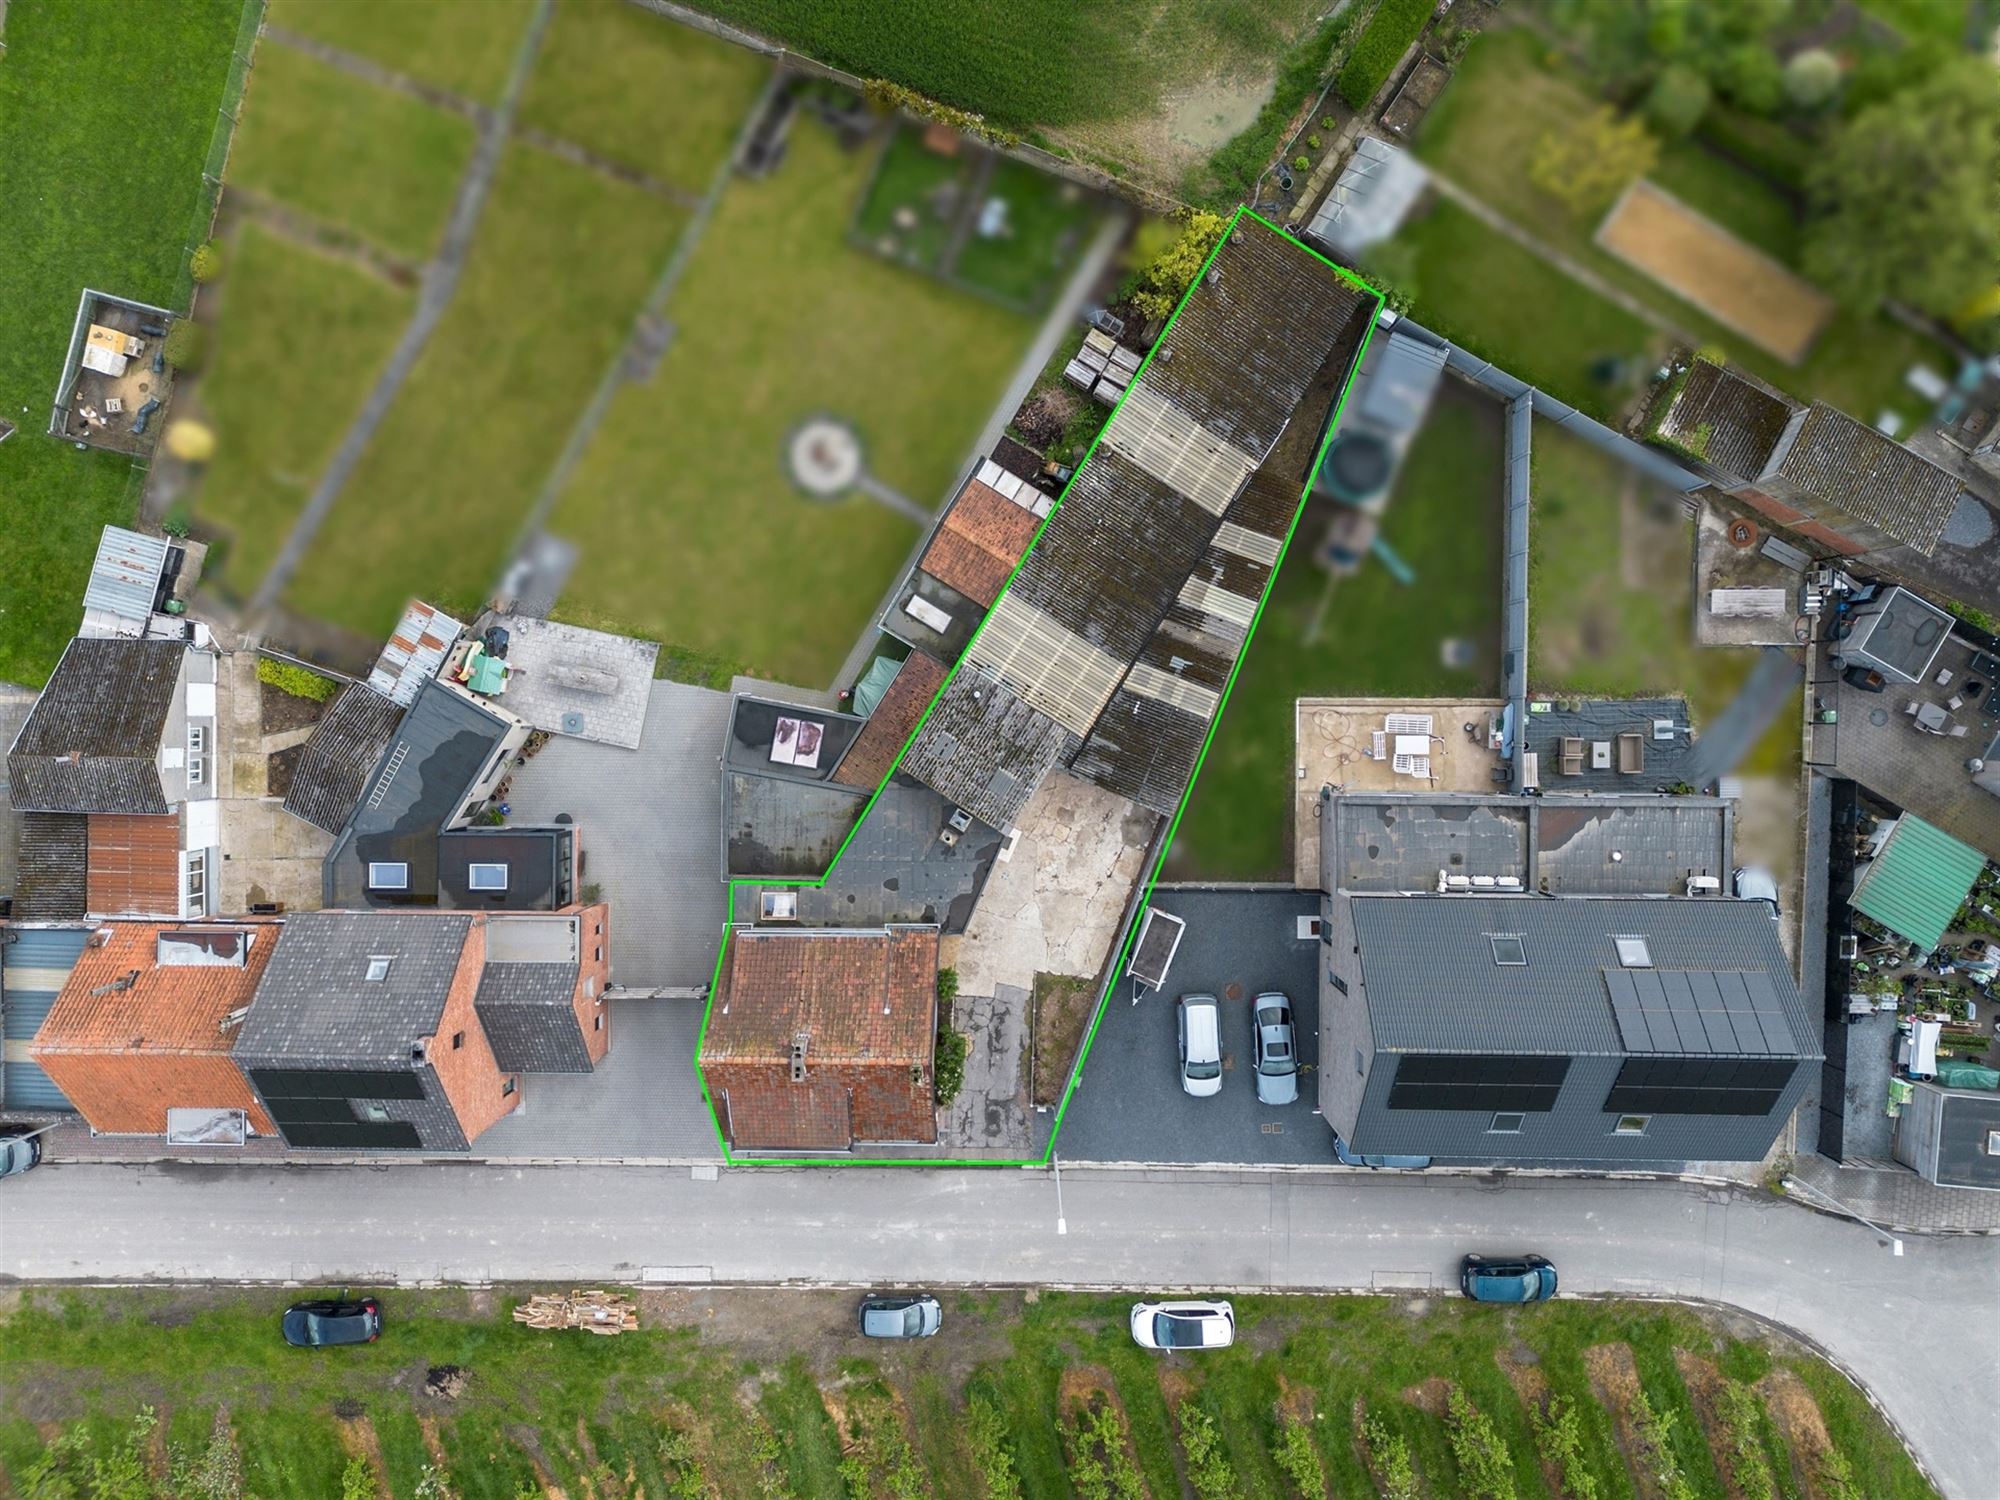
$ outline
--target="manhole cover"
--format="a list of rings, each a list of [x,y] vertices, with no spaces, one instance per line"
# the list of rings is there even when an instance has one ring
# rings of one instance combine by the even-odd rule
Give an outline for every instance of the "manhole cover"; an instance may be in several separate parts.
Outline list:
[[[1224,987],[1224,997],[1232,1001],[1243,999],[1244,989],[1240,982],[1231,982]]]
[[[1885,710],[1879,707],[1871,710],[1869,717],[1870,723],[1875,726],[1880,727],[1888,722],[1888,716]]]
[[[1260,1125],[1261,1133],[1267,1135],[1281,1135],[1284,1131],[1281,1123],[1267,1122]]]
[[[561,722],[562,733],[574,735],[582,734],[585,728],[585,715],[580,712],[566,712],[562,715]]]

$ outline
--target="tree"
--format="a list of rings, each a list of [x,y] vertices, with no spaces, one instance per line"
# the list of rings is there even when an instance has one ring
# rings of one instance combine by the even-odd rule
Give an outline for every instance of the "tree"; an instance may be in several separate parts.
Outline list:
[[[1752,41],[1731,46],[1717,55],[1710,76],[1718,92],[1741,108],[1754,114],[1767,115],[1774,113],[1783,101],[1783,71],[1775,53],[1764,43]]]
[[[1140,275],[1141,285],[1131,298],[1135,306],[1147,319],[1167,317],[1200,272],[1222,235],[1227,222],[1218,214],[1195,209],[1187,216],[1182,234]]]
[[[1650,122],[1669,138],[1685,137],[1693,130],[1707,110],[1713,96],[1708,80],[1689,65],[1674,63],[1662,70],[1655,80],[1646,98],[1645,113]]]
[[[1807,275],[1853,306],[1870,307],[1891,296],[1947,317],[1994,279],[1994,247],[2000,244],[2000,196],[1995,193],[1993,141],[2000,126],[2000,87],[1989,64],[1968,56],[1953,66],[1842,123],[1808,171],[1806,184],[1811,210],[1802,263]]]
[[[1813,48],[1798,53],[1783,68],[1783,88],[1786,99],[1796,108],[1815,111],[1831,100],[1840,82],[1841,68],[1837,59],[1825,49]]]
[[[1541,139],[1530,167],[1530,178],[1537,187],[1562,203],[1577,220],[1586,222],[1596,217],[1634,180],[1650,171],[1658,156],[1658,143],[1638,119],[1621,118],[1607,105],[1574,130],[1548,133]]]
[[[211,240],[196,248],[190,256],[190,274],[196,284],[207,284],[220,275],[223,265],[222,255],[219,246]]]

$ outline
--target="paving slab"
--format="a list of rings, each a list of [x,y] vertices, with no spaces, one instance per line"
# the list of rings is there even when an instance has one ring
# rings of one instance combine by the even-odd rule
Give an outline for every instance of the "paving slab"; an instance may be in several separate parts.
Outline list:
[[[509,632],[508,658],[509,675],[502,705],[535,727],[553,733],[636,749],[641,741],[660,644],[521,614],[501,615],[495,623]]]

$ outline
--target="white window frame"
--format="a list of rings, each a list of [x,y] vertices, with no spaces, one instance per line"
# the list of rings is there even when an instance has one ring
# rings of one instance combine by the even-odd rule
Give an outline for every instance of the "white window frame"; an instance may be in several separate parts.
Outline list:
[[[207,869],[206,849],[187,852],[182,878],[182,892],[184,911],[190,915],[206,915],[208,910]]]
[[[191,786],[206,784],[206,759],[204,755],[191,753],[187,756],[185,775],[187,783]]]
[[[207,749],[207,731],[205,725],[191,722],[188,726],[188,751],[191,756],[205,753]]]
[[[367,889],[371,891],[401,892],[409,890],[409,868],[406,861],[370,861],[367,867]],[[397,871],[401,873],[394,877],[378,876],[378,872]]]
[[[1612,1134],[1624,1136],[1642,1136],[1646,1134],[1652,1117],[1650,1114],[1628,1114],[1619,1116]],[[1636,1128],[1630,1127],[1627,1122],[1637,1122]]]
[[[471,891],[490,893],[504,893],[508,888],[510,871],[507,862],[471,862],[468,866],[468,887]],[[499,881],[498,885],[482,883],[482,872],[498,871]]]
[[[386,982],[393,964],[393,955],[370,955],[367,960],[367,966],[364,972],[364,981],[369,982]]]
[[[1525,1125],[1525,1111],[1500,1111],[1493,1114],[1486,1133],[1494,1134],[1521,1134]],[[1509,1120],[1515,1123],[1505,1125],[1501,1124],[1502,1120]]]

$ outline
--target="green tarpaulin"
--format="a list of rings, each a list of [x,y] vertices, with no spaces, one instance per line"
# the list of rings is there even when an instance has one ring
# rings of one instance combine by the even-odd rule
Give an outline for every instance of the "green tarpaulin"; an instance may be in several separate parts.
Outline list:
[[[1947,1087],[1993,1091],[2000,1091],[2000,1072],[1968,1060],[1941,1057],[1936,1064],[1935,1083]]]
[[[1878,856],[1867,865],[1850,899],[1850,905],[1926,951],[1935,949],[1984,866],[1984,857],[1979,851],[1917,817],[1905,814],[1898,822]]]
[[[897,675],[902,665],[901,661],[884,656],[877,656],[854,689],[854,712],[864,717],[871,716]]]

